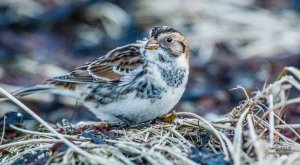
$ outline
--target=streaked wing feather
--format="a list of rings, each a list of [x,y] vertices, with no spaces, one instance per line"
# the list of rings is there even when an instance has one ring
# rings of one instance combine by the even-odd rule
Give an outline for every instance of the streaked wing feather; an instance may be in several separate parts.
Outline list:
[[[102,79],[108,81],[119,81],[123,76],[128,74],[131,70],[138,68],[142,63],[142,59],[141,55],[139,51],[140,47],[140,45],[134,44],[130,45],[127,45],[123,47],[120,47],[108,53],[108,55],[93,62],[93,63],[89,64],[88,71],[92,76],[98,79]]]
[[[78,67],[67,75],[53,78],[49,80],[49,84],[51,84],[57,87],[68,88],[66,89],[74,90],[76,84],[89,83],[103,83],[107,82],[114,83],[118,83],[120,82],[125,83],[123,77],[127,75],[131,77],[135,74],[137,69],[143,64],[141,55],[139,51],[141,44],[131,44],[123,47],[116,48],[104,56],[101,57],[92,62],[87,63],[85,65]],[[133,79],[133,78],[126,78],[126,82]]]

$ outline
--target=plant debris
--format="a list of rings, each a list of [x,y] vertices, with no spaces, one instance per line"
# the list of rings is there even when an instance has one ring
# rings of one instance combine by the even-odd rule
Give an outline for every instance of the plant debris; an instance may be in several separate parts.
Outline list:
[[[50,131],[43,127],[36,131],[33,131],[22,128],[22,123],[14,122],[2,125],[17,133],[15,138],[8,140],[6,133],[2,134],[2,142],[4,138],[6,142],[0,145],[0,164],[14,164],[129,164],[205,164],[209,165],[230,164],[268,164],[272,163],[281,164],[289,163],[294,164],[300,163],[300,146],[298,142],[300,138],[299,132],[300,124],[289,124],[285,121],[284,112],[290,106],[297,105],[300,101],[299,90],[300,92],[300,72],[297,68],[287,67],[285,74],[280,76],[274,83],[267,85],[261,90],[255,92],[251,98],[241,86],[236,88],[245,91],[246,99],[243,101],[229,113],[225,119],[210,122],[195,114],[188,112],[177,112],[175,119],[173,114],[172,122],[160,120],[150,124],[137,127],[113,127],[111,123],[107,123],[101,122],[72,124],[66,120],[63,120],[62,124],[52,125],[53,128],[74,144],[90,154],[102,159],[89,159],[67,144]],[[13,118],[21,115],[16,113],[8,115]],[[290,94],[293,89],[297,94]]]

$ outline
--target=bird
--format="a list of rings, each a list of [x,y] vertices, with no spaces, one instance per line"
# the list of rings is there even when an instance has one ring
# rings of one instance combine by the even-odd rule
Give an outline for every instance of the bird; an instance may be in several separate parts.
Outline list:
[[[14,96],[23,96],[39,92],[47,92],[74,97],[79,101],[98,118],[103,121],[112,122],[124,122],[124,120],[130,123],[140,123],[150,121],[160,116],[167,114],[179,101],[185,90],[188,81],[189,69],[189,51],[188,42],[181,32],[169,26],[155,26],[149,32],[147,38],[135,42],[124,46],[115,48],[104,55],[94,60],[76,68],[72,71],[65,75],[51,78],[44,84],[22,89],[13,93]]]

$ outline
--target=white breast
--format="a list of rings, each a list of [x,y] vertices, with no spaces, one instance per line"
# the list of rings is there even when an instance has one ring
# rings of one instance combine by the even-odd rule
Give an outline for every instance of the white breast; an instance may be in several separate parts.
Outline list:
[[[185,77],[183,83],[180,87],[176,88],[168,86],[166,84],[161,78],[161,76],[158,76],[158,71],[156,67],[153,67],[152,74],[149,75],[155,82],[163,86],[167,91],[162,93],[162,99],[157,99],[154,103],[149,99],[136,98],[136,92],[131,93],[125,96],[126,98],[106,105],[102,105],[98,106],[96,103],[88,102],[83,104],[90,109],[97,117],[103,120],[110,121],[121,121],[115,116],[121,116],[126,118],[133,122],[140,123],[138,122],[143,122],[151,120],[159,116],[163,115],[167,113],[177,104],[181,97],[184,91],[187,80],[187,74]]]

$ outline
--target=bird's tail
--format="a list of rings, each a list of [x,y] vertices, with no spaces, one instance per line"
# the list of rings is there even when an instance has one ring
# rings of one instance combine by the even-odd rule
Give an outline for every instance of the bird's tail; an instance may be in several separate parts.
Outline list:
[[[13,96],[17,97],[21,97],[35,93],[42,92],[51,92],[54,88],[50,86],[46,85],[37,85],[35,86],[23,88],[21,89],[11,93]],[[0,94],[0,101],[5,101],[9,99],[4,96],[5,95]]]

